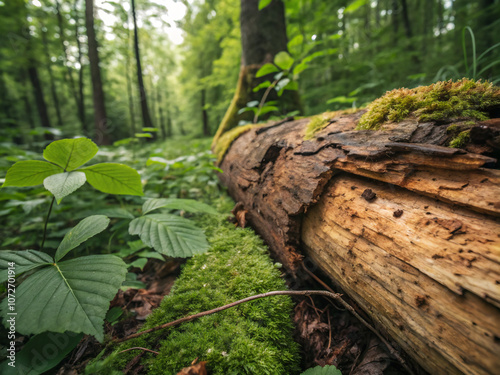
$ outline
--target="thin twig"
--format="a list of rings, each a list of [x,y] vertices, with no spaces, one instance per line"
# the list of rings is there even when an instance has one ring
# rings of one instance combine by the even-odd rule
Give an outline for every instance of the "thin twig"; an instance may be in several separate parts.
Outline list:
[[[375,328],[366,321],[355,311],[353,307],[342,299],[339,294],[336,294],[340,297],[334,299],[341,303],[344,307],[356,317],[360,322],[377,336],[380,340],[387,348],[390,354],[399,361],[402,366],[407,370],[410,375],[414,375],[414,373],[409,367],[404,359],[400,355],[389,343]],[[329,290],[333,294],[335,294],[331,288],[325,283],[304,266],[303,267],[305,271],[309,274],[324,287]]]
[[[329,310],[327,310],[327,315],[329,331],[329,337],[327,350],[327,352],[329,348],[330,349],[332,337],[331,323],[330,318]]]
[[[341,299],[340,294],[332,293],[328,291],[314,290],[308,290],[306,291],[274,291],[251,296],[235,302],[210,310],[202,312],[160,325],[128,336],[114,341],[116,343],[120,343],[143,335],[170,327],[176,326],[182,323],[191,321],[198,318],[216,313],[236,306],[243,303],[262,298],[279,295],[294,295],[299,296],[320,295],[336,299]]]
[[[53,206],[55,200],[55,196],[53,196],[48,212],[46,218],[44,226],[43,237],[40,249],[42,252],[43,248],[45,242],[47,229],[48,222]]]
[[[254,116],[253,122],[254,124],[257,123],[258,118],[260,114],[260,112],[271,90],[275,87],[279,80],[275,80],[266,90],[259,104],[257,111]]]
[[[131,347],[133,348],[126,349],[122,351],[118,352],[118,354],[119,354],[134,350],[140,350],[150,352],[154,354],[159,355],[159,352],[153,351],[153,350],[141,347]]]

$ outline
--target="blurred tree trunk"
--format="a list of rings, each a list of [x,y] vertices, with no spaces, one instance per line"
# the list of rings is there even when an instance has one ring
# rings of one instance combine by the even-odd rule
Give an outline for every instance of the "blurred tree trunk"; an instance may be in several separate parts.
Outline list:
[[[107,131],[107,118],[105,104],[104,92],[102,86],[99,63],[98,48],[94,27],[94,11],[93,0],[85,0],[86,8],[85,14],[86,16],[86,25],[88,41],[88,55],[90,64],[92,85],[93,89],[94,118],[97,143],[106,145],[111,143]]]
[[[273,0],[270,5],[259,11],[258,6],[259,0],[241,0],[241,8],[240,19],[242,50],[242,61],[237,88],[231,103],[215,135],[212,146],[214,146],[222,134],[238,125],[239,121],[245,118],[250,113],[239,115],[238,111],[245,106],[251,100],[261,100],[262,92],[253,93],[253,88],[262,80],[254,78],[256,73],[262,65],[273,61],[275,55],[281,51],[287,51],[287,42],[286,25],[284,11],[284,3],[280,0]],[[287,105],[289,111],[300,108],[300,103],[298,91],[287,91],[279,98],[274,98]]]
[[[161,89],[157,87],[157,100],[159,116],[159,122],[162,134],[162,138],[165,139],[171,135],[166,133],[168,132],[167,131],[165,127],[165,121],[163,109],[163,105],[164,105],[162,100]]]
[[[38,71],[36,67],[36,63],[31,59],[30,60],[28,70],[28,75],[30,79],[32,85],[33,91],[33,96],[34,96],[38,112],[40,118],[41,126],[46,128],[50,128],[51,126],[47,111],[47,108],[45,100],[41,83],[39,79]],[[46,132],[45,137],[46,140],[52,140],[53,138],[52,134]]]
[[[82,48],[80,40],[79,27],[80,23],[79,20],[80,20],[78,8],[78,4],[79,0],[75,0],[73,4],[73,9],[75,24],[75,36],[77,44],[77,48],[78,52],[77,59],[79,65],[78,80],[78,95],[77,102],[79,117],[81,122],[82,128],[84,135],[88,135],[88,128],[86,123],[85,108],[84,86],[83,73],[83,69],[82,56],[83,58]]]
[[[127,49],[125,58],[127,90],[129,113],[130,119],[131,137],[134,137],[136,132],[135,121],[135,116],[134,105],[132,85],[132,80],[130,76],[131,67],[129,50]],[[131,44],[131,34],[129,29],[128,32],[128,41],[127,45],[130,46]]]
[[[139,44],[137,23],[136,19],[135,0],[131,0],[131,5],[133,21],[134,29],[134,48],[136,60],[137,70],[137,74],[138,86],[140,98],[141,109],[143,121],[143,127],[153,127],[149,111],[147,102],[147,98],[144,84],[141,64]],[[155,133],[152,137],[156,138]]]
[[[205,136],[209,136],[210,134],[210,129],[208,119],[208,113],[206,109],[206,90],[202,88],[201,93],[201,103],[202,121],[202,125],[203,135]]]
[[[408,8],[407,1],[405,0],[401,0],[403,23],[405,30],[405,31],[407,38],[411,38],[413,34],[408,12]]]
[[[63,125],[58,95],[57,96],[57,91],[55,85],[55,80],[53,74],[51,61],[49,52],[48,47],[47,35],[47,31],[43,31],[44,27],[42,23],[42,40],[44,52],[45,54],[47,71],[49,76],[51,92],[54,103],[58,125],[60,128]]]

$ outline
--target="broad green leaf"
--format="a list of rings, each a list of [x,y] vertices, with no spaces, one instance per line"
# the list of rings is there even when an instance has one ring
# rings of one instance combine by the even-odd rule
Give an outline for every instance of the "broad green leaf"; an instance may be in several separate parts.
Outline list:
[[[44,332],[32,337],[15,356],[15,368],[8,365],[9,360],[4,361],[0,366],[0,372],[4,375],[36,375],[44,373],[59,364],[78,344],[83,336],[82,333],[67,332],[63,333]]]
[[[108,311],[106,315],[106,319],[109,323],[113,323],[117,321],[123,314],[123,311],[121,307],[117,306],[115,306]]]
[[[294,67],[293,72],[294,75],[298,75],[299,74],[303,71],[308,68],[308,64],[304,62],[302,62],[300,63]]]
[[[24,186],[33,186],[42,184],[45,178],[58,173],[64,172],[63,168],[48,162],[31,160],[29,161],[20,161],[14,164],[7,172],[5,181],[2,187],[9,186],[23,187]]]
[[[73,171],[74,172],[68,172],[60,173],[50,176],[45,179],[43,183],[45,188],[51,192],[55,197],[58,204],[60,203],[62,199],[75,191],[79,188],[85,183],[86,179],[85,173]]]
[[[160,253],[172,257],[188,257],[196,254],[205,252],[209,247],[204,232],[189,220],[175,215],[163,214],[151,214],[134,219],[129,226],[129,233],[132,235],[139,235],[142,241],[147,245],[153,248]]]
[[[265,106],[263,107],[262,107],[258,114],[260,115],[258,116],[274,111],[279,111],[279,108],[275,106]]]
[[[274,73],[279,71],[278,67],[271,63],[266,63],[257,71],[255,77],[258,78],[262,77],[269,74]]]
[[[279,67],[284,70],[289,70],[292,66],[294,62],[294,59],[290,56],[288,52],[284,51],[280,51],[274,58],[274,63]]]
[[[268,81],[265,81],[256,86],[253,90],[253,92],[256,92],[264,88],[266,88],[270,86],[271,86],[271,82],[267,80]]]
[[[252,101],[251,101],[246,104],[248,108],[249,107],[254,107],[258,106],[260,102],[256,100]]]
[[[302,373],[301,375],[342,375],[341,371],[336,368],[335,366],[331,365],[327,365],[323,367],[319,366],[317,366],[309,369]]]
[[[93,215],[82,220],[65,235],[58,248],[54,257],[56,262],[63,258],[67,253],[95,235],[105,230],[109,224],[110,220],[108,217],[101,215]]]
[[[138,258],[128,265],[129,268],[134,267],[140,268],[142,271],[145,266],[148,260],[147,258]]]
[[[251,112],[255,113],[257,112],[257,108],[255,107],[243,107],[245,108],[241,108],[237,113],[237,114],[241,114],[245,112],[251,111]]]
[[[212,214],[218,214],[218,212],[212,207],[204,203],[195,200],[189,199],[179,199],[171,198],[167,199],[163,198],[154,198],[146,200],[142,207],[143,214],[146,214],[156,209],[163,208],[173,209],[178,210],[183,210],[189,212],[198,212]]]
[[[8,250],[0,251],[0,283],[5,282],[13,274],[18,275],[41,266],[52,264],[54,260],[50,256],[43,252],[32,250],[18,251]],[[12,270],[9,276],[9,263],[14,263],[14,267],[11,267]]]
[[[158,132],[158,128],[152,127],[143,127],[142,130],[144,132]]]
[[[354,12],[362,6],[366,4],[367,0],[354,0],[350,5],[345,8],[344,13],[350,13]]]
[[[289,41],[287,45],[290,50],[303,44],[304,36],[301,34],[299,34],[297,35]]]
[[[152,134],[148,133],[135,133],[135,137],[140,138],[153,138]]]
[[[47,160],[56,164],[63,168],[66,171],[71,171],[84,164],[93,158],[98,151],[97,145],[88,138],[78,138],[74,139],[65,139],[52,142],[46,147],[43,153],[43,157]]]
[[[127,265],[119,258],[112,255],[92,255],[74,259],[45,267],[31,275],[17,288],[16,299],[16,331],[23,335],[36,334],[46,331],[57,332],[63,332],[68,331],[93,335],[101,342],[104,340],[103,329],[104,318],[109,308],[109,302],[115,295],[125,278],[127,271]],[[2,316],[7,317],[7,299],[1,303]],[[8,326],[5,317],[4,325]]]
[[[259,0],[258,9],[261,10],[268,6],[271,2],[273,0]]]
[[[141,180],[139,173],[134,169],[125,165],[116,163],[101,163],[81,169],[81,171],[85,173],[89,184],[98,190],[105,193],[116,194],[139,195],[143,195]]]

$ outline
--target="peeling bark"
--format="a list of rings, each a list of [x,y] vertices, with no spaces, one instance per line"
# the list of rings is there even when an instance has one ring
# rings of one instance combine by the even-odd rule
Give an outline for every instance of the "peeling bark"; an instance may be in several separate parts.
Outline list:
[[[397,124],[386,124],[378,131],[356,131],[355,127],[364,111],[353,114],[336,117],[310,141],[303,141],[308,119],[252,129],[233,141],[220,166],[224,172],[220,177],[248,221],[268,243],[277,260],[283,263],[291,278],[299,278],[299,266],[305,256],[312,260],[368,313],[392,338],[430,373],[451,374],[493,374],[500,366],[500,196],[500,170],[485,167],[497,165],[493,157],[442,146],[450,141],[446,125],[407,120]],[[479,149],[491,155],[498,153],[495,145],[471,144],[466,149]],[[473,128],[483,129],[484,123]]]

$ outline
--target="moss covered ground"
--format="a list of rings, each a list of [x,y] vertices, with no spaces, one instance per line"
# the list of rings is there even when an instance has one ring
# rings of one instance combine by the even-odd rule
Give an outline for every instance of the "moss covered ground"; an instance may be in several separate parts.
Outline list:
[[[159,355],[147,353],[143,356],[140,363],[148,374],[175,374],[194,360],[207,361],[210,374],[293,374],[298,372],[299,348],[292,338],[293,328],[291,317],[293,302],[288,296],[277,296],[254,301],[163,331],[152,333],[124,343],[115,349],[115,353],[130,347],[142,347],[158,351]],[[273,264],[261,239],[250,229],[235,228],[227,219],[227,214],[218,216],[203,216],[195,219],[205,230],[212,247],[207,253],[195,256],[187,261],[169,296],[165,297],[161,305],[148,317],[143,329],[147,329],[179,318],[224,305],[252,295],[274,290],[282,290],[286,288],[279,269]],[[110,363],[109,370],[122,370],[138,352],[128,352],[116,355]],[[232,203],[228,198],[222,197],[219,209],[226,214]]]

